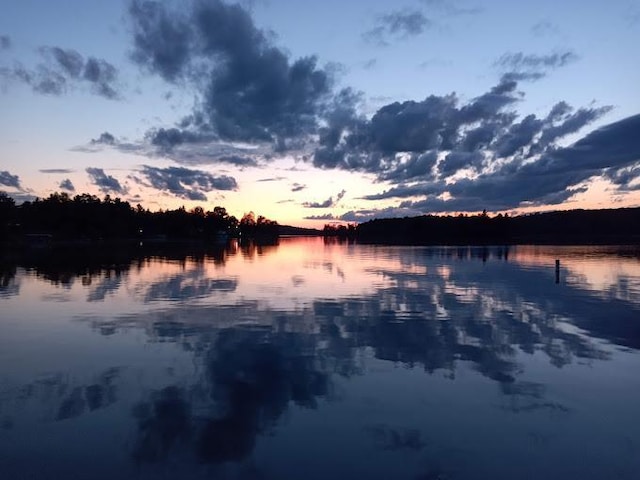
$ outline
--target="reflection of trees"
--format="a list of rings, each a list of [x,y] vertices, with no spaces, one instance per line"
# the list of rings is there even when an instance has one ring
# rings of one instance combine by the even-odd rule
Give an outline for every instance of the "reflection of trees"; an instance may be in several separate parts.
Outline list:
[[[80,278],[83,286],[93,286],[97,282],[91,293],[91,300],[103,300],[106,294],[117,289],[132,269],[139,271],[146,268],[150,259],[159,259],[184,265],[188,263],[200,265],[211,263],[217,265],[224,264],[229,255],[233,255],[237,252],[235,244],[224,246],[209,246],[194,244],[163,244],[136,246],[105,243],[90,247],[62,247],[50,249],[16,252],[9,258],[5,258],[0,269],[0,288],[15,275],[16,267],[20,266],[53,284],[70,287]]]
[[[17,270],[16,265],[11,263],[2,261],[0,264],[0,297],[7,297],[17,295],[19,292],[19,283],[15,280]]]
[[[240,244],[240,250],[243,257],[253,259],[266,254],[275,252],[277,250],[279,243],[277,237],[271,239],[267,238],[258,239],[246,238],[241,239]]]

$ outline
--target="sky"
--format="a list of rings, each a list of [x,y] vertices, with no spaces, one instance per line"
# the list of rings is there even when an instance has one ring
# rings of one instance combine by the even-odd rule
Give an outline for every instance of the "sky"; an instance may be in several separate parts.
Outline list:
[[[610,208],[640,205],[640,0],[583,0],[520,2],[505,0],[359,0],[343,1],[245,0],[238,3],[218,0],[0,0],[0,189],[20,202],[60,192],[117,197],[152,210],[222,206],[238,218],[250,210],[284,224],[315,227],[332,222],[360,222],[375,218],[483,211],[516,213],[577,208]]]

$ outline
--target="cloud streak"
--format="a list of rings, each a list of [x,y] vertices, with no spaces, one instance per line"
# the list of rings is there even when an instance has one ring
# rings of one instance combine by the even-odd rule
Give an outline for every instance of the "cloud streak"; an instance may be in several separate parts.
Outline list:
[[[363,39],[368,42],[380,46],[388,46],[392,40],[404,39],[420,35],[427,29],[432,26],[432,23],[420,10],[407,8],[405,9],[392,11],[378,16],[374,26],[369,30],[363,34]]]
[[[21,190],[20,180],[18,175],[14,175],[7,171],[0,171],[0,185],[15,188]]]
[[[0,51],[3,50],[7,50],[11,48],[12,44],[11,38],[7,35],[0,35]]]
[[[127,194],[127,189],[121,185],[119,181],[113,176],[106,174],[104,170],[100,168],[89,167],[85,170],[89,177],[91,182],[99,188],[105,194],[111,193],[122,194]]]
[[[0,70],[0,75],[6,79],[29,85],[34,92],[47,95],[58,96],[62,95],[73,89],[86,85],[92,93],[111,100],[116,100],[122,98],[117,89],[118,83],[118,70],[107,61],[93,57],[84,58],[81,54],[72,49],[65,49],[55,46],[43,46],[37,50],[42,59],[35,67],[29,68],[17,63],[12,67],[6,67]]]
[[[579,60],[579,56],[574,52],[570,50],[543,55],[529,54],[525,54],[522,52],[511,52],[503,54],[499,59],[494,62],[494,66],[505,72],[503,78],[518,81],[535,81],[545,77],[550,71],[564,67]]]
[[[71,181],[70,179],[65,179],[60,182],[59,187],[61,190],[65,190],[70,192],[74,192],[75,191],[75,187]]]
[[[303,206],[307,208],[328,208],[335,207],[345,195],[346,191],[344,189],[336,195],[335,198],[333,196],[322,202],[303,202]]]
[[[139,184],[174,195],[179,198],[196,201],[206,201],[208,192],[219,190],[226,191],[237,190],[238,186],[236,180],[232,177],[224,175],[217,176],[201,170],[196,170],[179,167],[158,168],[145,165],[140,172],[142,179],[134,177],[134,180]]]

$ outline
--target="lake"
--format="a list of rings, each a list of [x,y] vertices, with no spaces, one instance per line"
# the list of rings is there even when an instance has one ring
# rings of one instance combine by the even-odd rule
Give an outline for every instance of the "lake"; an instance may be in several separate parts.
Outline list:
[[[407,247],[363,245],[312,238],[283,239],[273,246],[232,245],[204,250],[154,248],[122,251],[110,247],[89,253],[43,251],[4,261],[0,267],[0,476],[4,479],[201,479],[527,479],[637,479],[640,468],[640,251],[637,247],[583,246]]]

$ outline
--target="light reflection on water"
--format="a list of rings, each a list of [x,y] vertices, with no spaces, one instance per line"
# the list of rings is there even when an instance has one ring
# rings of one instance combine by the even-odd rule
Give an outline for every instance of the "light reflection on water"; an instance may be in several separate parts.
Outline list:
[[[283,239],[278,246],[233,246],[205,250],[93,252],[88,256],[50,254],[4,261],[0,268],[0,472],[8,472],[7,478],[423,478],[634,478],[640,468],[640,428],[635,421],[640,403],[640,257],[633,247],[399,247],[358,245],[311,239]],[[561,260],[556,284],[555,259]]]

